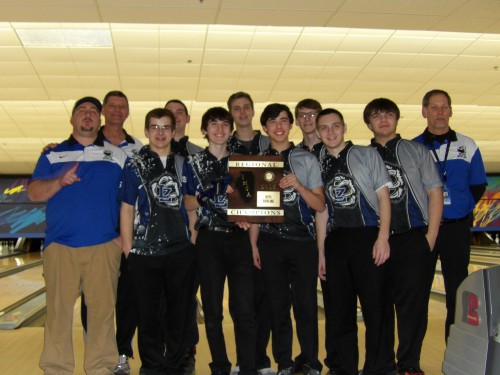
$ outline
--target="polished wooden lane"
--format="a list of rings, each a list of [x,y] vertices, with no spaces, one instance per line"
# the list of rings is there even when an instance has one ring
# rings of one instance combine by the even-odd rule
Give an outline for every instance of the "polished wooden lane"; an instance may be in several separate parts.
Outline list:
[[[11,331],[0,331],[0,374],[12,375],[17,374],[41,375],[42,371],[37,367],[43,343],[43,327],[26,327]],[[441,297],[431,299],[429,306],[429,325],[423,348],[421,364],[427,375],[437,375],[442,373],[441,368],[445,350],[444,333],[444,319],[446,310]],[[204,331],[204,326],[200,324],[200,340],[197,351],[196,375],[210,375],[208,364],[210,361],[210,354]],[[82,330],[78,315],[79,308],[78,303],[75,308],[74,341],[76,360],[76,375],[84,375],[82,367],[84,346]],[[226,337],[228,353],[231,361],[235,362],[235,348],[233,334],[233,326],[226,309],[224,329]],[[320,360],[324,359],[325,355],[324,344],[324,318],[320,319]],[[363,323],[359,323],[360,363],[363,361],[364,333]],[[140,361],[137,355],[136,358],[131,360],[132,375],[139,375]],[[295,338],[294,345],[294,354],[298,354],[298,344]],[[326,374],[326,369],[322,372]],[[138,353],[136,348],[134,352]]]
[[[9,254],[9,256],[0,258],[0,272],[12,269],[21,266],[26,265],[32,262],[41,260],[41,252],[28,252],[30,253]]]
[[[0,278],[0,312],[12,305],[45,287],[42,271],[44,266],[40,265],[5,277]]]

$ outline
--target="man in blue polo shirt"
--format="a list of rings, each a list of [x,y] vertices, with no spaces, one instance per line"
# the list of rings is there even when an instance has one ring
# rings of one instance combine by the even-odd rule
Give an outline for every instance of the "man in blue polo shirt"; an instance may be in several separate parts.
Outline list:
[[[112,373],[116,364],[117,350],[114,326],[114,311],[121,252],[121,248],[116,242],[118,235],[118,186],[126,156],[123,151],[97,137],[100,123],[101,103],[95,97],[84,97],[75,103],[71,118],[73,131],[69,139],[52,149],[46,151],[40,156],[28,188],[29,199],[36,201],[47,201],[46,214],[47,225],[44,252],[44,276],[46,284],[47,314],[45,329],[44,346],[39,365],[48,374],[73,373],[75,365],[72,341],[73,310],[75,302],[83,289],[88,309],[88,326],[84,365],[87,374],[97,374]]]
[[[484,193],[487,183],[485,170],[479,148],[472,139],[452,130],[449,125],[449,120],[452,115],[451,99],[448,93],[442,90],[432,90],[425,94],[422,104],[422,116],[427,119],[427,127],[425,131],[413,140],[425,144],[432,154],[443,183],[443,193],[444,203],[443,216],[433,252],[434,258],[432,265],[434,270],[439,255],[445,285],[447,314],[445,325],[445,339],[449,337],[449,330],[454,321],[457,288],[467,276],[470,253],[470,216],[476,204]],[[433,274],[428,282],[432,283]]]

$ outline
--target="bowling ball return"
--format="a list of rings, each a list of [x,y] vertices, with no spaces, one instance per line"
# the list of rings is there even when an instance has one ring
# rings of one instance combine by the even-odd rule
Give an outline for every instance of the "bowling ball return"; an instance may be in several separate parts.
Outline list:
[[[455,323],[451,326],[442,369],[444,374],[449,375],[500,375],[500,266],[494,266],[477,271],[471,274],[463,281],[458,290],[455,315]]]

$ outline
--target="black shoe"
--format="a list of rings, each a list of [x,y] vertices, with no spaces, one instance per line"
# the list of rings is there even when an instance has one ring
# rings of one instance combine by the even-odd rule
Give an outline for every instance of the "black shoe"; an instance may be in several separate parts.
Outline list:
[[[292,375],[293,373],[293,368],[291,367],[287,367],[289,368],[284,368],[278,371],[277,375]]]
[[[303,370],[303,366],[304,364],[296,359],[293,364],[292,366],[291,373],[293,374],[304,371]]]

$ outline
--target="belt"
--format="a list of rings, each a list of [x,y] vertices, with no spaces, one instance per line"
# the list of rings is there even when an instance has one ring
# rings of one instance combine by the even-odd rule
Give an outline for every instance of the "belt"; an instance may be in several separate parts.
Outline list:
[[[237,226],[232,227],[220,226],[206,226],[200,229],[205,229],[212,232],[232,233],[240,230],[242,229]]]
[[[426,233],[428,228],[427,226],[424,226],[420,227],[416,227],[410,228],[406,230],[396,231],[391,231],[390,234],[392,236],[396,236],[413,232],[419,232]]]
[[[460,222],[464,221],[469,219],[469,215],[466,215],[465,217],[454,219],[442,219],[441,221],[441,225],[443,225]]]

